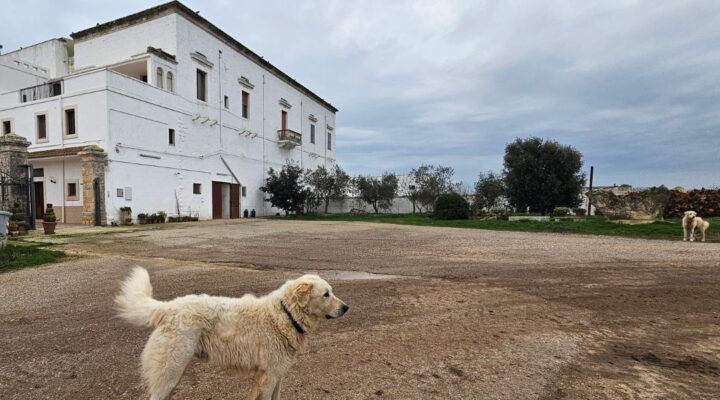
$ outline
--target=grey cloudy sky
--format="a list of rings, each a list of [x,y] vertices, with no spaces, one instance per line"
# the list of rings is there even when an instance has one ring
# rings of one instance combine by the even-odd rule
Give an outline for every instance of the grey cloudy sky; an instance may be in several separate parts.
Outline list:
[[[385,169],[403,173],[422,163],[450,165],[456,169],[456,178],[472,184],[480,171],[501,169],[504,145],[518,137],[539,136],[575,146],[584,154],[585,166],[595,165],[597,184],[720,186],[720,1],[714,0],[488,1],[273,1],[188,0],[184,3],[338,107],[338,161],[351,173],[378,173]],[[92,0],[38,1],[4,2],[0,38],[5,52],[53,37],[58,37],[159,4],[134,0],[103,2]]]

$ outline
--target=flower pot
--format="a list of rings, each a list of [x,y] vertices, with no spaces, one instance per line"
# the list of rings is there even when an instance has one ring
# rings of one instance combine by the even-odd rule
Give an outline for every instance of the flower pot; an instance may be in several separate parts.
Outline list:
[[[55,234],[55,231],[57,223],[55,222],[47,222],[43,221],[43,225],[44,233],[47,234]]]

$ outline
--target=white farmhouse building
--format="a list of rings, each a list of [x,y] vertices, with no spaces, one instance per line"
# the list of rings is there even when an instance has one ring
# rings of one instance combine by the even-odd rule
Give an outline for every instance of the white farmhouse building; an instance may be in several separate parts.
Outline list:
[[[308,168],[335,163],[335,118],[336,108],[179,2],[171,2],[72,34],[72,39],[54,39],[0,56],[0,120],[3,134],[13,132],[31,141],[29,158],[34,168],[35,210],[39,217],[45,203],[53,203],[60,223],[95,223],[96,195],[102,222],[118,220],[121,207],[132,207],[133,215],[163,211],[170,215],[189,215],[201,218],[237,218],[246,210],[256,210],[257,215],[275,214],[259,189],[270,167],[278,168],[288,160]]]

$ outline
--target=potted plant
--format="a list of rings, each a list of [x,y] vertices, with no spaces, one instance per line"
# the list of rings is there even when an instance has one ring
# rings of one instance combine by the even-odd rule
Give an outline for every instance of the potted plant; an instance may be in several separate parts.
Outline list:
[[[132,212],[131,207],[121,207],[120,210],[120,223],[123,224],[128,225],[132,223]]]
[[[148,223],[148,218],[147,214],[143,213],[139,213],[141,214],[138,214],[138,220],[139,224],[143,225]]]
[[[52,204],[48,203],[44,214],[43,221],[43,228],[45,234],[55,234],[56,222],[56,218]]]

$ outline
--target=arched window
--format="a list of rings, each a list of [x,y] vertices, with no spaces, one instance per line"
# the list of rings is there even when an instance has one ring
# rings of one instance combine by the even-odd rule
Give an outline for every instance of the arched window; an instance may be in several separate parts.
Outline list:
[[[167,90],[173,93],[174,89],[173,73],[169,71],[167,73]]]
[[[160,67],[158,67],[156,71],[156,85],[157,87],[162,89],[163,87],[163,78],[164,80],[163,73],[163,69]]]

